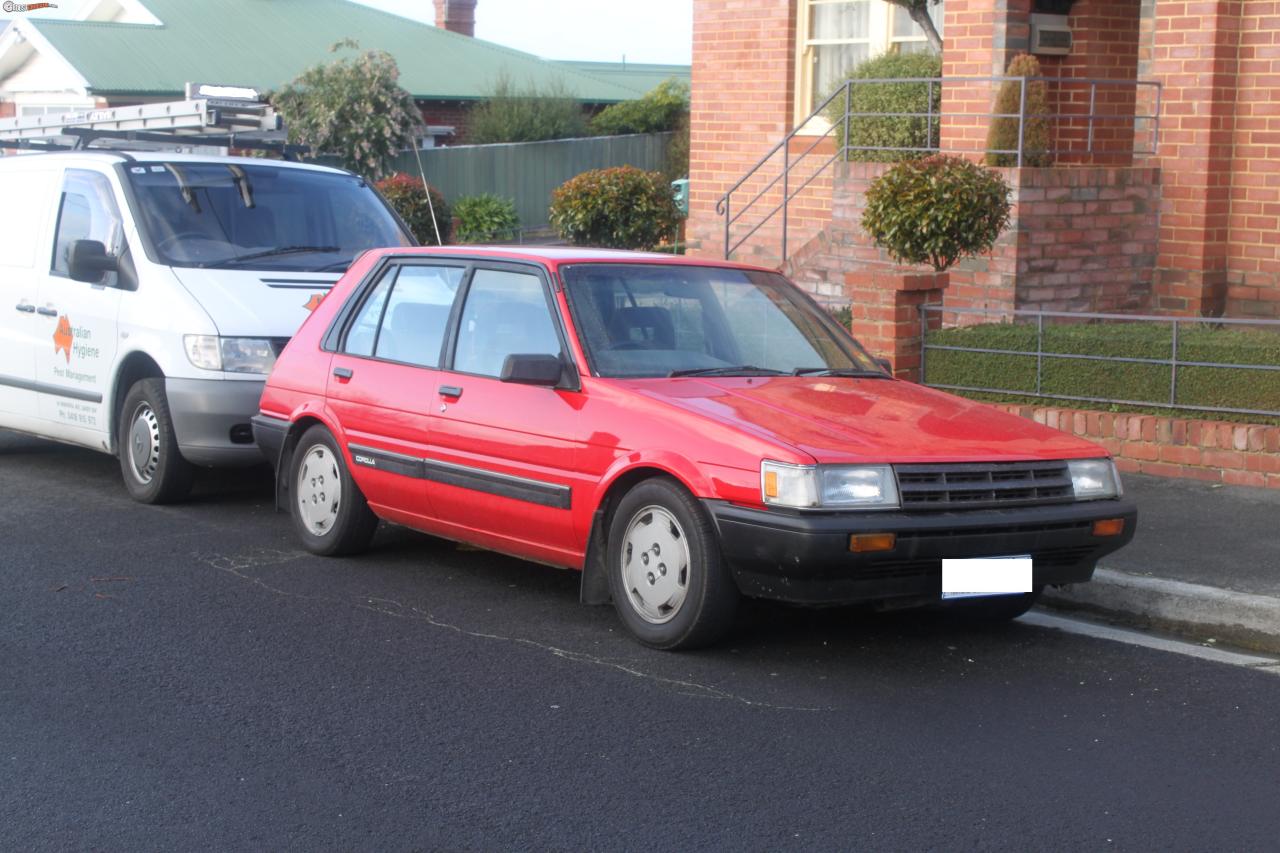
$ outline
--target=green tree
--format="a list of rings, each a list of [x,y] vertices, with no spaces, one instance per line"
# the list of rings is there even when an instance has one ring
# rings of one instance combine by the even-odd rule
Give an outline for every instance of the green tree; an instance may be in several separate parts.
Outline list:
[[[938,4],[941,0],[886,0],[892,5],[898,6],[906,10],[912,19],[923,31],[930,45],[936,53],[941,54],[943,49],[943,41],[927,11],[929,6]]]
[[[689,110],[690,89],[683,81],[672,79],[663,82],[640,98],[614,104],[604,109],[590,121],[591,131],[597,135],[613,135],[663,132],[676,130]]]
[[[533,85],[519,87],[503,72],[485,98],[472,109],[468,117],[467,141],[474,144],[527,142],[587,136],[587,126],[581,104],[564,82],[558,79],[543,88]]]
[[[271,96],[270,100],[287,122],[290,141],[309,145],[317,153],[333,154],[339,157],[344,168],[375,179],[390,173],[393,156],[401,150],[413,146],[421,118],[410,94],[398,85],[399,72],[394,58],[384,51],[370,50],[311,67]],[[358,50],[358,43],[348,39],[333,45],[330,50],[335,53],[344,49]]]

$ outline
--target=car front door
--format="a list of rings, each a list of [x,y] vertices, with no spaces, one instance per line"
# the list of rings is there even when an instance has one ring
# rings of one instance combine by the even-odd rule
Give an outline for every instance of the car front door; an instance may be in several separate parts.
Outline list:
[[[356,298],[360,300],[331,360],[326,397],[344,432],[354,478],[379,515],[408,524],[418,524],[430,515],[422,462],[427,453],[432,410],[439,381],[438,366],[453,303],[467,266],[407,261],[393,262]]]
[[[68,260],[71,248],[78,240],[99,241],[108,253],[119,258],[127,253],[122,216],[112,184],[107,175],[87,170],[67,169],[63,177],[57,219],[46,273],[42,278],[36,308],[40,328],[36,351],[36,377],[40,386],[39,416],[58,425],[52,431],[70,438],[90,431],[106,435],[110,427],[110,401],[105,392],[110,386],[118,341],[117,318],[123,292],[120,286],[127,273],[104,270],[94,282],[75,281],[70,277]]]
[[[587,478],[576,470],[581,454],[580,391],[507,382],[499,378],[508,354],[543,354],[563,357],[563,334],[543,271],[526,265],[478,264],[466,286],[449,359],[434,391],[434,421],[426,474],[433,507],[447,534],[549,562],[573,562],[582,549],[572,525],[571,502],[587,494]]]

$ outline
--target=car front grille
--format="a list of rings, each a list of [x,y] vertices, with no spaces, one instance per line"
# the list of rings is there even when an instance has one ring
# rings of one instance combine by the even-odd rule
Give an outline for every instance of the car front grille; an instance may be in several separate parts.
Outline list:
[[[1074,499],[1070,474],[1066,461],[1045,461],[1041,462],[928,464],[895,465],[903,510],[935,511],[1064,503]]]

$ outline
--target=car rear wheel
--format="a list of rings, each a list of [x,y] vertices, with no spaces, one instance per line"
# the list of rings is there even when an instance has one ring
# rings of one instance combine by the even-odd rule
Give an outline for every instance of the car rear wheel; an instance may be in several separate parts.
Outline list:
[[[304,433],[293,454],[290,475],[292,515],[295,527],[305,547],[313,553],[327,556],[349,554],[364,550],[368,545],[376,528],[378,520],[350,475],[341,452],[331,433],[324,426],[314,425]]]
[[[162,378],[146,378],[133,383],[121,406],[118,439],[120,465],[126,488],[133,499],[146,504],[163,504],[180,500],[188,494],[194,479],[194,467],[180,454]]]
[[[704,509],[686,489],[668,478],[654,478],[638,484],[622,498],[610,522],[608,572],[613,602],[625,626],[640,642],[655,648],[671,650],[693,648],[716,642],[729,631],[740,596],[721,558],[716,532]]]

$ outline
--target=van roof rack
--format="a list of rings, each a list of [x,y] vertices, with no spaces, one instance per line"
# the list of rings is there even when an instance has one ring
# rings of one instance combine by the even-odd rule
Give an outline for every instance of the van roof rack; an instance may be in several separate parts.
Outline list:
[[[34,150],[85,150],[95,143],[104,143],[103,150],[133,147],[160,150],[191,146],[209,146],[274,152],[292,161],[309,152],[309,146],[288,143],[281,116],[253,89],[187,83],[185,100],[45,115],[0,119],[0,147]]]

